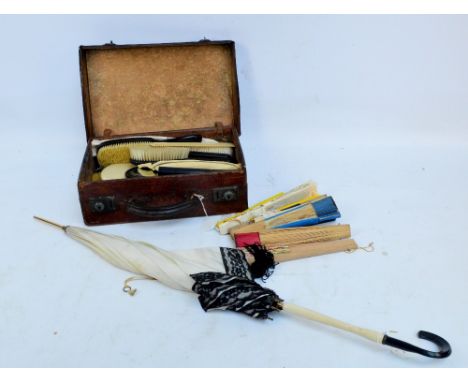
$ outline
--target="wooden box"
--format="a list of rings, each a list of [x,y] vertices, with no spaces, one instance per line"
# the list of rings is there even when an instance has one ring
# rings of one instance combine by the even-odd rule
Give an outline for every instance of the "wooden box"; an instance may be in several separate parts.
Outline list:
[[[246,167],[239,140],[240,130],[240,110],[234,41],[202,41],[197,42],[135,45],[116,45],[112,43],[99,46],[80,46],[79,53],[83,104],[87,142],[87,146],[80,172],[78,183],[79,196],[84,222],[88,225],[108,224],[200,216],[207,215],[225,214],[241,211],[247,208],[247,186]],[[148,178],[109,180],[92,180],[96,167],[90,140],[139,135],[161,135],[173,137],[197,133],[205,137],[234,143],[235,160],[242,165],[240,170],[197,174],[171,175]],[[199,198],[193,195],[203,196],[204,209]]]

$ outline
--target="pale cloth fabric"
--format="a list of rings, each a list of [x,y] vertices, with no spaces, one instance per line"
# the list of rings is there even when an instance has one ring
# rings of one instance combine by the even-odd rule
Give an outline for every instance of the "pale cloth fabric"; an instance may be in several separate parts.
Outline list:
[[[135,274],[148,276],[172,288],[191,292],[194,281],[189,275],[201,272],[219,272],[226,273],[219,247],[211,247],[173,252],[162,249],[145,242],[129,240],[120,236],[104,234],[87,229],[69,226],[64,229],[68,236],[80,242],[91,249],[106,261],[117,267]]]

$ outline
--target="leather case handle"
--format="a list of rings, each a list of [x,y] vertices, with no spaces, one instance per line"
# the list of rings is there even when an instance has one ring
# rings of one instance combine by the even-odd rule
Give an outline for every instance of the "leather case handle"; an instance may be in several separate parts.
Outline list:
[[[175,204],[166,206],[154,207],[146,205],[145,202],[136,200],[130,200],[127,205],[127,212],[134,215],[141,217],[148,218],[162,218],[175,216],[181,213],[191,209],[195,207],[200,202],[192,195],[186,200],[182,202]]]

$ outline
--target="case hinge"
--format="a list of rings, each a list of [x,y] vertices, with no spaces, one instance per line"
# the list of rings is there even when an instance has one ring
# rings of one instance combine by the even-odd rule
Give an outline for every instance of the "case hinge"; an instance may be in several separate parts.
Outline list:
[[[216,130],[216,134],[219,138],[220,137],[224,138],[225,134],[225,131],[224,126],[222,122],[215,122],[214,126]]]

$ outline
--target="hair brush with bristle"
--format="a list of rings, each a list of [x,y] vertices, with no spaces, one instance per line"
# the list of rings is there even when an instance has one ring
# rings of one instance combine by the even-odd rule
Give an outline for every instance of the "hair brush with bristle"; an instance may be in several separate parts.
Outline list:
[[[168,147],[163,149],[145,144],[147,145],[136,145],[129,148],[130,154],[130,162],[134,164],[141,164],[151,162],[157,162],[167,160],[177,160],[188,159],[190,152],[190,147]]]
[[[233,162],[233,148],[235,146],[231,143],[221,143],[211,139],[204,138],[201,142],[197,143],[177,142],[162,142],[130,146],[130,161],[135,164],[139,164],[151,162],[156,162],[170,160],[177,160],[188,159],[210,161],[218,161]]]
[[[233,153],[234,144],[229,142],[219,142],[213,139],[203,138],[202,142],[153,142],[149,144],[152,147],[162,148],[175,147],[189,147],[191,152],[203,152],[221,154],[232,155]]]
[[[111,139],[102,141],[97,140],[92,143],[96,145],[94,149],[98,165],[101,167],[105,167],[111,164],[124,163],[130,163],[130,148],[132,147],[145,146],[157,142],[162,142],[166,143],[175,142],[202,142],[203,139],[201,135],[195,134],[187,135],[180,137],[154,137],[148,136]]]

